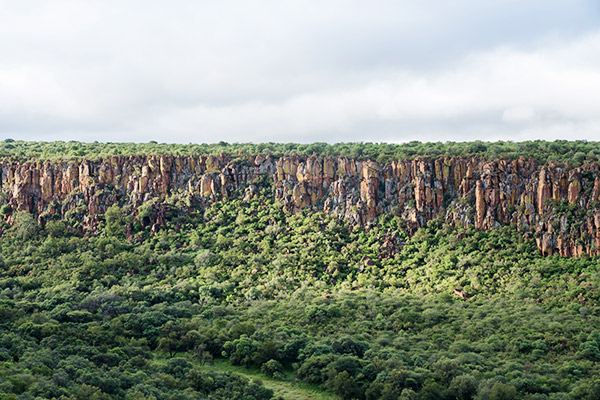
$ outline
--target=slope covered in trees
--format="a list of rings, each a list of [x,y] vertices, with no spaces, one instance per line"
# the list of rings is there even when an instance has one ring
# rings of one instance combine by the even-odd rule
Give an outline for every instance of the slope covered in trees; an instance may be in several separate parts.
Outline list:
[[[136,213],[116,203],[99,213],[95,231],[81,231],[75,214],[47,218],[41,225],[30,211],[5,210],[0,246],[0,397],[19,399],[49,398],[268,399],[274,395],[257,381],[203,367],[220,358],[233,364],[258,368],[267,376],[315,384],[343,399],[596,399],[600,393],[600,323],[598,258],[585,255],[575,258],[542,255],[533,235],[528,236],[509,225],[482,230],[474,226],[458,227],[436,217],[410,233],[397,214],[382,214],[368,228],[331,214],[306,207],[292,212],[273,196],[273,182],[257,175],[251,194],[192,206],[173,196],[164,215],[164,223],[155,229]]]

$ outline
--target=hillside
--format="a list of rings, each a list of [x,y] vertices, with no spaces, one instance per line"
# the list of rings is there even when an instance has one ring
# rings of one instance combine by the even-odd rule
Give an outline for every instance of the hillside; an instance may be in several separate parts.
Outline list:
[[[563,154],[518,151],[519,143],[486,143],[380,145],[382,157],[375,156],[379,145],[263,145],[242,145],[184,146],[138,145],[5,142],[1,161],[0,296],[0,399],[118,399],[268,399],[274,396],[269,387],[295,394],[323,390],[342,399],[597,399],[600,394],[600,323],[598,258],[600,175],[595,143],[535,143],[538,150],[555,148]],[[46,149],[79,145],[83,155],[47,155]],[[233,373],[238,366],[249,368],[247,375]],[[412,147],[413,154],[390,159]],[[269,381],[263,386],[258,371]]]
[[[600,250],[600,167],[596,160],[584,160],[579,167],[557,162],[540,163],[534,159],[521,156],[515,160],[457,157],[400,159],[384,164],[371,160],[354,159],[346,157],[285,155],[280,157],[241,154],[236,157],[225,155],[176,156],[168,155],[116,156],[94,160],[0,161],[0,184],[9,210],[32,212],[42,222],[67,216],[78,221],[80,230],[94,232],[108,205],[117,204],[127,209],[139,226],[151,225],[155,231],[164,223],[169,208],[179,208],[174,212],[183,212],[187,209],[202,209],[214,201],[251,198],[267,187],[273,199],[282,203],[284,211],[293,213],[305,209],[320,211],[346,219],[353,225],[369,227],[383,215],[398,217],[400,226],[412,234],[432,219],[439,218],[458,229],[473,227],[485,230],[509,224],[527,236],[534,236],[542,254],[569,256],[596,255]],[[182,202],[185,207],[170,207],[168,202]],[[128,226],[128,237],[140,229]]]

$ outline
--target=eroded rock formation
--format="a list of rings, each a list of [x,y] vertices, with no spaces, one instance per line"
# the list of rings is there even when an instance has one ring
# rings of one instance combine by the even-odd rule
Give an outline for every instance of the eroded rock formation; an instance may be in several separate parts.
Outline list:
[[[406,222],[407,229],[413,232],[433,218],[441,217],[448,223],[461,227],[473,226],[483,230],[511,224],[524,233],[532,232],[542,253],[567,256],[596,255],[600,253],[600,174],[598,165],[587,163],[578,168],[555,164],[538,165],[537,161],[528,159],[488,161],[476,158],[452,158],[400,160],[384,165],[371,161],[358,161],[344,157],[286,156],[276,159],[270,156],[185,156],[158,155],[142,156],[112,157],[96,161],[26,162],[7,160],[0,162],[0,185],[8,204],[14,210],[26,210],[35,214],[41,222],[49,218],[81,216],[81,229],[93,230],[99,218],[112,203],[128,207],[134,213],[141,204],[152,201],[152,215],[140,220],[141,224],[158,226],[165,223],[164,201],[167,197],[178,196],[187,198],[191,207],[204,207],[212,201],[234,197],[246,198],[258,193],[254,182],[261,175],[273,181],[273,196],[281,202],[289,213],[309,208],[321,210],[360,225],[369,226],[382,214],[394,214]]]

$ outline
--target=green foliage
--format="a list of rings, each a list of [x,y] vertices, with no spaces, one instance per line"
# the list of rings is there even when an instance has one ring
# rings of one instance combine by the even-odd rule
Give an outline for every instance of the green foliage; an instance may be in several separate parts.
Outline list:
[[[105,215],[106,226],[105,231],[108,236],[123,237],[125,236],[124,228],[124,220],[122,212],[120,208],[115,204],[107,208]]]
[[[410,237],[395,217],[383,218],[368,230],[351,227],[345,221],[322,213],[307,211],[290,215],[264,194],[247,201],[235,200],[220,202],[186,214],[170,213],[166,225],[156,234],[141,220],[138,234],[128,241],[124,233],[133,221],[117,206],[108,207],[98,235],[82,235],[75,230],[77,219],[47,220],[42,231],[30,213],[14,213],[15,225],[0,237],[0,398],[162,398],[269,399],[273,393],[256,383],[229,373],[219,373],[204,367],[219,358],[277,379],[301,380],[346,399],[522,399],[597,398],[600,357],[600,323],[598,258],[541,257],[533,239],[526,239],[511,226],[483,232],[468,229],[460,235],[451,227],[436,219]],[[400,237],[401,249],[392,255],[381,248],[384,237]],[[138,208],[137,219],[150,216],[151,206]],[[465,290],[469,300],[453,295],[454,290]],[[486,152],[495,146],[485,143]]]
[[[37,222],[31,213],[24,211],[18,211],[14,216],[14,221],[13,225],[12,230],[15,236],[22,240],[29,239],[35,237],[39,231],[39,227]]]
[[[12,211],[12,207],[6,204],[0,207],[0,215],[5,216],[9,215]]]
[[[262,364],[261,368],[261,372],[266,375],[270,377],[278,378],[282,378],[284,377],[282,364],[278,361],[273,359],[271,359],[263,364]]]
[[[384,163],[400,159],[411,159],[419,156],[436,157],[476,156],[488,158],[498,158],[515,159],[521,156],[536,158],[541,162],[555,161],[568,162],[577,166],[586,161],[597,160],[600,153],[598,142],[557,140],[552,142],[538,140],[521,142],[430,142],[424,143],[416,141],[402,144],[376,143],[338,143],[334,144],[320,143],[305,144],[291,143],[239,143],[231,144],[224,142],[212,144],[191,144],[185,145],[150,142],[146,143],[87,143],[71,141],[67,142],[35,142],[15,141],[9,142],[5,141],[0,142],[0,158],[14,157],[21,160],[38,159],[46,160],[51,159],[81,158],[95,159],[115,156],[169,154],[178,155],[216,155],[223,154],[242,159],[244,155],[253,154],[271,155],[277,157],[288,154],[295,154],[309,156],[315,153],[325,156],[343,156],[361,160],[369,159]]]

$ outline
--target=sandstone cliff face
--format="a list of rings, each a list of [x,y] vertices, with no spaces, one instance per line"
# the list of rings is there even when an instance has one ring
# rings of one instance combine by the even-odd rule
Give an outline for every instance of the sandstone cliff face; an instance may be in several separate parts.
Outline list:
[[[93,231],[101,214],[112,204],[125,205],[134,213],[138,206],[153,199],[151,216],[139,220],[144,225],[153,225],[154,229],[165,223],[165,198],[169,196],[186,197],[191,207],[204,207],[212,201],[252,196],[257,190],[252,181],[265,174],[273,181],[273,196],[281,202],[289,213],[306,208],[322,210],[359,225],[369,226],[382,214],[394,214],[403,219],[411,233],[433,218],[442,217],[445,221],[458,227],[472,226],[483,230],[511,223],[525,234],[534,233],[539,249],[546,255],[557,254],[565,256],[598,255],[600,251],[600,173],[598,164],[586,164],[578,169],[556,164],[538,165],[536,161],[523,158],[514,161],[453,158],[399,160],[383,166],[371,161],[359,161],[346,158],[286,156],[276,159],[270,156],[257,155],[235,160],[228,156],[144,156],[112,157],[96,161],[30,162],[0,161],[0,187],[12,209],[33,212],[42,223],[48,218],[80,216],[82,229]]]

